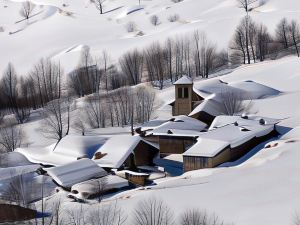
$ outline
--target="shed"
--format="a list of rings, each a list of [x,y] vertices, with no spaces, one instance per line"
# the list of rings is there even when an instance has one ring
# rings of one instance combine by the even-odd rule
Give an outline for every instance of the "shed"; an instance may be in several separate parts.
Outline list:
[[[60,186],[68,189],[69,188],[75,184],[91,179],[95,178],[99,178],[107,175],[107,172],[99,166],[92,160],[88,159],[80,159],[80,160],[61,166],[49,168],[44,168],[44,169],[50,177],[51,176],[54,181]]]
[[[198,169],[215,167],[225,162],[236,160],[250,151],[253,147],[275,135],[276,135],[275,126],[278,120],[256,117],[249,117],[246,119],[240,117],[220,116],[215,119],[208,131],[199,136],[195,145],[194,145],[183,154],[184,167],[184,171],[188,171]],[[264,123],[260,123],[263,119]]]

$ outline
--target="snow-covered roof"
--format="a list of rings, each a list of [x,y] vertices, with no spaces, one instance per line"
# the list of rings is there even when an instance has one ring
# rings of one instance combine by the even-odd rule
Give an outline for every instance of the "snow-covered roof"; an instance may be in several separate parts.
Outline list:
[[[194,145],[183,154],[185,156],[197,156],[208,157],[212,157],[216,155],[225,148],[230,145],[230,143],[225,141],[213,139],[205,138],[198,138],[197,143]]]
[[[154,129],[151,133],[154,135],[161,135],[190,136],[198,136],[201,130],[202,131],[207,126],[206,124],[196,119],[183,115],[179,116],[174,117],[170,120]]]
[[[227,146],[234,148],[243,144],[255,137],[261,137],[266,135],[270,133],[274,130],[274,124],[278,121],[274,120],[269,120],[265,119],[266,123],[260,125],[260,121],[259,117],[255,117],[246,119],[240,117],[222,116],[216,117],[216,118],[208,132],[203,133],[199,136],[195,145],[194,145],[183,154],[186,156],[194,156],[213,157],[221,151]]]
[[[145,140],[139,136],[131,136],[120,135],[110,138],[99,150],[98,148],[97,152],[101,152],[101,154],[106,154],[103,158],[95,160],[94,161],[99,165],[102,167],[109,168],[117,168],[121,167],[124,162],[128,157],[134,150],[138,144],[142,141],[153,146],[153,147],[157,148],[157,145],[151,143]]]
[[[58,154],[75,156],[79,157],[80,156],[86,155],[91,158],[94,154],[97,149],[103,144],[103,138],[99,138],[91,136],[77,136],[70,135],[66,136],[61,140],[57,146],[54,151]]]
[[[44,168],[45,171],[47,171],[48,175],[51,176],[56,183],[63,187],[70,187],[75,184],[85,181],[89,180],[89,179],[102,177],[107,175],[107,172],[96,164],[95,162],[89,159],[82,159],[65,165],[51,168]]]
[[[218,116],[222,110],[222,106],[219,102],[212,99],[207,99],[209,100],[205,100],[195,108],[194,109],[189,115],[190,116],[192,116],[200,112],[205,112],[209,114],[210,115],[214,116]]]
[[[149,121],[145,123],[140,126],[142,131],[150,130],[154,129],[159,126],[168,121],[169,120],[153,120]]]
[[[253,99],[258,99],[263,98],[268,96],[272,96],[280,94],[281,92],[277,90],[259,83],[249,80],[245,80],[247,81],[233,82],[229,84],[232,87],[240,89],[245,91],[250,94],[249,98],[250,97]]]
[[[215,100],[220,100],[219,95],[225,91],[228,92],[228,91],[239,94],[239,95],[243,95],[245,99],[258,99],[263,98],[268,96],[272,96],[280,94],[280,91],[277,90],[259,83],[249,80],[229,83],[225,83],[220,80],[212,79],[213,80],[202,83],[199,83],[193,87],[194,92],[200,96],[205,99],[211,99],[213,94]]]
[[[184,75],[173,84],[177,85],[192,84],[193,84],[193,82],[191,78],[186,75]]]
[[[47,165],[53,165],[55,166],[64,165],[71,162],[76,161],[78,157],[86,156],[91,159],[98,148],[105,142],[105,138],[98,136],[88,136],[68,135],[62,139],[56,147],[54,151],[55,144],[53,144],[44,148],[38,147],[22,148],[18,148],[16,151],[22,154],[31,162],[35,163],[39,163]]]

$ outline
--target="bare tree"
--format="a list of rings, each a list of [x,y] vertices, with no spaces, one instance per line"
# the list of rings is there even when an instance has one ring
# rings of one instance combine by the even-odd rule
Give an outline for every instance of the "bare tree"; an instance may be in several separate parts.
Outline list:
[[[26,19],[27,20],[29,19],[35,7],[35,5],[29,1],[26,1],[22,3],[22,6],[20,10],[20,15]]]
[[[31,182],[27,182],[25,178],[26,174],[25,175],[22,171],[19,175],[14,171],[12,171],[10,177],[8,185],[1,195],[0,197],[4,200],[24,207],[29,207],[30,205],[30,200],[31,192],[33,191],[33,187]]]
[[[177,14],[172,14],[174,15],[170,15],[168,18],[169,22],[175,22],[179,20],[180,16]]]
[[[142,86],[138,87],[137,88],[136,93],[134,97],[135,101],[135,109],[136,119],[138,123],[143,123],[150,120],[153,110],[155,98],[155,92],[148,87]]]
[[[169,225],[174,224],[173,215],[173,214],[168,206],[161,200],[160,200],[154,197],[144,200],[140,201],[134,211],[134,217],[133,224],[136,225]]]
[[[127,32],[130,32],[128,33],[133,32],[137,30],[137,26],[135,22],[131,21],[130,21],[126,24],[126,28]]]
[[[154,15],[150,17],[150,22],[155,26],[159,25],[160,21],[159,22],[159,17],[156,15]]]
[[[221,105],[220,109],[220,113],[224,114],[225,115],[240,115],[243,113],[248,113],[252,107],[253,106],[251,101],[248,96],[245,95],[245,93],[233,91],[229,89],[223,89],[221,93],[219,94]]]
[[[43,217],[42,220],[42,225],[62,225],[64,224],[62,203],[63,203],[61,198],[57,198],[49,199],[44,200],[44,198],[42,199],[41,208],[42,206],[41,212],[43,213],[47,213],[48,211],[50,215],[47,217]],[[43,191],[43,186],[42,189]]]
[[[86,99],[86,105],[85,109],[87,116],[88,121],[91,127],[94,128],[100,128],[100,127],[104,128],[106,125],[106,114],[105,109],[106,109],[105,105],[105,101],[102,100],[100,94],[98,93],[94,94],[96,95],[91,96]]]
[[[87,214],[85,210],[84,211],[82,204],[79,209],[74,209],[66,210],[66,215],[67,213],[68,217],[65,222],[70,225],[83,225],[87,224]]]
[[[292,20],[288,28],[290,37],[296,50],[298,58],[299,56],[300,58],[299,51],[299,47],[298,47],[300,40],[300,34],[299,23],[297,21],[293,20]]]
[[[158,42],[154,43],[150,47],[145,50],[144,55],[145,63],[148,74],[148,77],[150,81],[151,81],[153,86],[158,86],[160,90],[163,89],[165,80],[167,79],[168,71],[169,67],[167,54],[168,54],[161,46]]]
[[[107,0],[93,0],[95,5],[98,10],[99,10],[100,14],[103,14],[103,3]]]
[[[288,22],[286,18],[283,18],[278,24],[276,28],[276,37],[277,41],[281,43],[283,45],[284,49],[287,49],[289,47],[288,30]]]
[[[34,84],[34,88],[36,89],[35,93],[39,96],[39,100],[35,100],[43,107],[46,103],[55,99],[60,98],[61,94],[62,81],[62,77],[63,71],[59,63],[55,63],[49,59],[41,59],[34,67],[30,74],[31,79]]]
[[[70,114],[68,112],[70,109],[70,101],[63,99],[57,99],[52,101],[51,101],[45,106],[43,111],[42,114],[44,118],[43,124],[42,127],[42,131],[45,135],[46,137],[57,140],[57,145],[61,139],[67,134]]]
[[[125,54],[121,57],[119,61],[121,68],[122,71],[127,78],[129,82],[129,84],[134,85],[136,85],[140,83],[141,82],[143,65],[143,54],[141,53],[136,49],[132,51]]]
[[[86,136],[85,135],[88,129],[86,122],[87,118],[86,117],[85,111],[84,113],[83,109],[79,108],[76,111],[76,116],[73,120],[72,127],[76,130],[81,133],[82,136]]]
[[[96,208],[89,211],[87,218],[88,224],[93,225],[124,225],[128,217],[124,216],[124,212],[117,206],[117,202],[114,203],[114,204],[99,206]]]
[[[293,222],[292,224],[295,225],[300,225],[300,215],[297,213],[294,215]]]
[[[269,33],[268,32],[267,27],[261,24],[261,25],[258,26],[257,30],[256,45],[256,49],[257,57],[258,57],[260,61],[264,61],[266,57],[266,56],[269,52],[269,48],[268,44],[271,42],[271,38]]]
[[[104,193],[105,193],[108,183],[107,177],[103,177],[99,179],[97,179],[97,188],[98,202],[100,203],[102,201]]]
[[[237,0],[238,4],[239,7],[244,9],[247,13],[251,10],[251,5],[252,5],[259,0]]]
[[[10,122],[6,122],[1,128],[0,126],[0,150],[2,150],[5,152],[11,152],[15,150],[16,148],[20,147],[24,136],[22,130],[20,126],[13,123],[15,122],[11,121]]]
[[[244,64],[245,64],[247,60],[248,65],[249,64],[251,63],[250,51],[249,46],[250,48],[250,37],[249,39],[250,28],[249,24],[250,24],[252,20],[251,19],[248,15],[244,17],[238,26],[235,32],[234,37],[231,44],[230,48],[235,52],[232,53],[236,54],[237,53],[242,55]]]
[[[208,213],[204,211],[194,210],[188,210],[180,216],[180,224],[183,225],[223,225],[225,224],[221,219],[220,221],[219,217],[214,214],[213,215],[209,215]]]

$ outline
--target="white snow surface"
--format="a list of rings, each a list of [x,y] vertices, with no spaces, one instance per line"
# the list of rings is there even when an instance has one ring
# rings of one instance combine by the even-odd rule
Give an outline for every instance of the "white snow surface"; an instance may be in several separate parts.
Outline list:
[[[138,1],[128,0],[107,0],[104,4],[104,14],[100,15],[94,4],[89,1],[75,0],[32,0],[36,5],[33,15],[28,21],[23,20],[19,13],[23,0],[5,0],[0,2],[0,26],[4,31],[0,33],[0,47],[1,51],[0,60],[1,75],[8,62],[14,63],[17,67],[17,71],[21,74],[29,72],[34,64],[42,57],[49,57],[60,62],[66,73],[69,72],[77,66],[82,46],[89,46],[94,56],[101,56],[103,50],[107,50],[114,61],[123,53],[131,49],[147,46],[156,41],[164,42],[170,36],[191,34],[196,30],[205,31],[212,42],[217,44],[219,49],[226,49],[241,18],[245,15],[243,9],[238,8],[235,0],[211,0],[207,1],[195,0],[186,0],[176,4],[170,0],[154,0],[150,1],[142,0],[139,7]],[[276,25],[281,18],[296,19],[300,18],[299,12],[300,4],[298,0],[267,0],[264,5],[255,8],[249,13],[255,21],[262,22],[273,32]],[[130,20],[137,24],[137,31],[129,34],[125,27]],[[149,22],[152,15],[157,15],[161,22],[158,26],[154,26]],[[181,18],[176,22],[170,23],[168,18],[176,13]],[[135,34],[141,31],[143,36]]]
[[[242,160],[216,168],[189,172],[179,177],[163,179],[155,186],[121,193],[112,197],[107,201],[118,200],[118,204],[129,212],[136,206],[141,199],[157,197],[165,201],[178,215],[187,209],[195,208],[214,213],[227,222],[243,225],[274,225],[291,224],[295,213],[300,211],[299,201],[300,191],[299,167],[300,150],[300,107],[298,103],[300,96],[300,60],[295,57],[286,57],[279,60],[253,64],[234,69],[232,73],[212,80],[194,81],[195,85],[204,86],[215,80],[221,80],[230,84],[250,80],[280,91],[281,95],[276,95],[271,98],[255,99],[253,103],[258,115],[264,117],[282,119],[277,128],[283,136],[272,141],[273,147],[268,149],[261,145],[252,151]],[[79,0],[65,0],[67,7],[62,7],[62,0],[33,0],[34,3],[42,5],[36,7],[35,12],[43,12],[31,18],[28,23],[24,21],[16,24],[21,18],[19,14],[22,0],[14,1],[5,0],[0,2],[0,75],[8,62],[14,63],[20,74],[26,74],[41,57],[51,57],[61,63],[67,73],[76,67],[81,49],[85,46],[91,47],[92,54],[99,56],[105,48],[114,59],[129,49],[145,46],[156,40],[163,41],[168,37],[178,34],[187,34],[197,29],[207,32],[209,39],[217,43],[219,48],[226,48],[239,21],[244,15],[243,10],[236,7],[236,0],[188,0],[175,4],[168,0],[142,1],[143,9],[133,12],[129,9],[136,8],[137,3],[130,0],[108,0],[105,4],[105,11],[114,10],[101,16],[92,4]],[[267,0],[266,4],[255,9],[250,13],[254,20],[265,23],[271,32],[282,17],[300,20],[300,0]],[[156,93],[163,106],[156,111],[157,118],[171,118],[170,107],[164,105],[174,97],[174,87],[170,87]],[[45,146],[47,139],[43,138],[37,130],[40,126],[40,121],[32,121],[24,125],[31,146]],[[134,34],[128,34],[124,26],[129,21],[136,21],[138,28],[146,34],[138,37]],[[149,19],[155,13],[161,18],[162,24],[155,27],[150,24]],[[174,13],[180,14],[180,21],[173,23],[167,22],[167,18]],[[33,155],[41,155],[45,158],[51,158],[52,154],[47,150],[45,154],[40,147]],[[51,161],[64,163],[68,162],[61,156],[56,155]],[[77,207],[77,203],[66,202],[64,207]],[[112,130],[104,130],[109,136],[113,135]],[[125,132],[121,128],[114,132]]]
[[[62,165],[75,161],[80,157],[85,157],[92,158],[94,154],[101,145],[105,142],[105,138],[100,136],[88,136],[68,135],[61,140],[55,148],[56,143],[46,147],[39,147],[17,148],[16,152],[23,154],[29,161],[35,163],[39,163],[47,165],[55,165],[53,166]]]
[[[72,186],[70,195],[80,199],[86,199],[92,195],[94,195],[98,193],[99,192],[99,188],[101,188],[101,191],[109,191],[113,189],[118,189],[123,188],[129,186],[128,180],[125,179],[121,177],[114,175],[107,175],[107,176],[100,178],[96,179],[92,179],[87,181],[76,184]],[[100,183],[104,181],[100,180],[105,179],[104,183]],[[104,186],[98,186],[102,184]]]
[[[171,120],[162,124],[151,131],[151,134],[156,135],[185,136],[198,136],[200,132],[201,131],[208,126],[204,123],[196,119],[186,116],[182,115],[180,116],[176,116]]]

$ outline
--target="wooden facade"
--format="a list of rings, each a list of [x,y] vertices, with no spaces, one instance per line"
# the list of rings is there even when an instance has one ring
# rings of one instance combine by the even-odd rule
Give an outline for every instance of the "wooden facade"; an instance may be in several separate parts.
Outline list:
[[[154,165],[153,161],[154,157],[158,154],[159,150],[143,141],[140,141],[133,151],[125,161],[124,163],[124,167],[134,169],[139,166],[152,166]]]
[[[37,212],[38,211],[27,208],[26,208],[16,205],[6,204],[2,204],[1,202],[0,207],[0,223],[18,222],[23,221],[30,220],[36,218],[37,214]]]
[[[204,111],[201,111],[197,113],[192,116],[191,117],[195,119],[197,119],[207,124],[211,124],[215,118],[215,116],[211,115]]]
[[[196,143],[196,139],[192,137],[187,137],[169,136],[165,135],[167,136],[159,136],[159,143],[160,155],[163,156],[169,155],[172,154],[182,154],[191,146]]]
[[[193,84],[177,84],[179,85],[175,85],[175,99],[174,108],[173,112],[174,116],[181,115],[188,115],[192,110],[192,104],[193,88]]]
[[[173,116],[184,115],[189,115],[197,105],[199,105],[204,99],[198,95],[193,91],[193,84],[175,84],[175,100],[172,104],[171,102],[172,110],[172,114]]]
[[[183,156],[184,172],[201,169],[208,168],[213,168],[225,162],[227,162],[231,160],[231,156],[230,149],[231,148],[227,147],[214,157],[210,157],[190,156]]]
[[[135,173],[125,172],[125,176],[128,181],[136,185],[139,185],[144,186],[146,183],[149,177],[149,174],[145,174]]]
[[[256,137],[250,140],[239,146],[233,148],[227,147],[220,152],[220,153],[213,157],[190,156],[183,156],[183,162],[184,172],[201,169],[208,168],[213,168],[217,166],[226,162],[234,161],[240,158],[246,154],[255,147],[261,143],[273,137],[278,135],[278,134],[274,129],[272,132],[264,136],[260,137]]]

